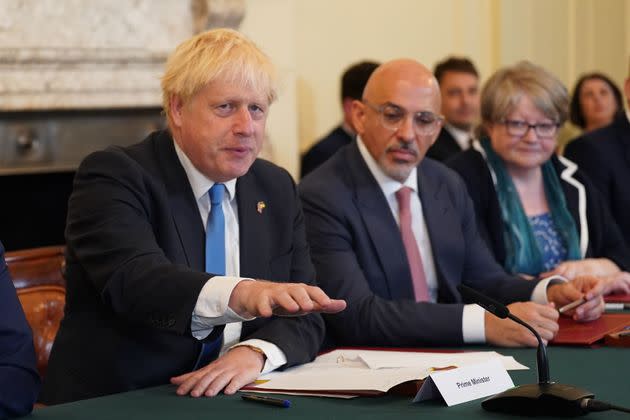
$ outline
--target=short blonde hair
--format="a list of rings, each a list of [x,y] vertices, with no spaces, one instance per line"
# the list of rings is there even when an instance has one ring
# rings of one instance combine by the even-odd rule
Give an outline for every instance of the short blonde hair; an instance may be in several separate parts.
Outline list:
[[[161,80],[163,108],[167,118],[170,118],[170,98],[176,94],[185,103],[197,93],[211,82],[217,81],[244,86],[264,95],[270,104],[276,99],[276,70],[268,57],[250,40],[239,32],[229,29],[214,29],[199,34],[185,41],[178,46],[167,61],[165,72]]]
[[[506,67],[497,71],[484,85],[481,95],[481,115],[484,125],[502,121],[517,105],[523,96],[528,96],[536,107],[548,118],[561,125],[568,119],[569,98],[567,89],[562,82],[551,73],[543,68],[526,61],[522,61],[513,66]]]

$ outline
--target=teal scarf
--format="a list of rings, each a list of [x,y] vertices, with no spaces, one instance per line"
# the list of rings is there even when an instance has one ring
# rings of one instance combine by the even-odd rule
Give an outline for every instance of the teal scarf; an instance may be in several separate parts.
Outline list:
[[[508,272],[529,274],[535,276],[545,271],[542,255],[528,219],[524,211],[518,194],[511,178],[506,169],[503,161],[492,148],[488,138],[479,141],[486,154],[487,161],[496,178],[496,191],[503,222],[503,234],[506,250],[506,258],[503,266]],[[541,166],[543,176],[544,188],[552,219],[567,249],[568,260],[580,260],[579,238],[575,222],[568,210],[560,182],[552,163],[550,159]]]

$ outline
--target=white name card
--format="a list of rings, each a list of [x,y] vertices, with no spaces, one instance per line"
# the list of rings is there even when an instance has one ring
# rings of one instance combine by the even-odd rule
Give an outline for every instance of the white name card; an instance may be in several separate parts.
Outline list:
[[[436,371],[428,376],[412,402],[418,402],[432,399],[441,398],[450,406],[496,394],[515,386],[500,360],[494,359],[489,361],[450,370]]]

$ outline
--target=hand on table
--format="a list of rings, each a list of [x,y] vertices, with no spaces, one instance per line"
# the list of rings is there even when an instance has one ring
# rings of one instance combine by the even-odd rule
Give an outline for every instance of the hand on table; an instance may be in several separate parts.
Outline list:
[[[588,301],[565,314],[571,316],[575,321],[585,322],[594,320],[600,317],[604,310],[604,305],[603,294],[605,285],[603,280],[592,276],[580,276],[569,282],[551,285],[547,290],[548,301],[552,302],[559,308],[583,297]]]
[[[239,346],[233,348],[213,362],[202,368],[192,372],[171,378],[171,383],[179,386],[176,392],[179,396],[189,394],[193,397],[205,396],[210,397],[214,396],[223,390],[225,394],[233,394],[244,386],[252,382],[259,376],[264,364],[264,355],[246,346]]]
[[[485,317],[485,325],[486,341],[491,344],[508,347],[516,347],[527,346],[534,347],[538,345],[537,339],[529,330],[510,319],[501,319],[491,314],[486,312]],[[530,325],[539,333],[545,344],[554,337],[558,330],[557,320],[559,315],[553,304],[543,305],[532,302],[516,302],[507,306],[511,313],[524,321]]]

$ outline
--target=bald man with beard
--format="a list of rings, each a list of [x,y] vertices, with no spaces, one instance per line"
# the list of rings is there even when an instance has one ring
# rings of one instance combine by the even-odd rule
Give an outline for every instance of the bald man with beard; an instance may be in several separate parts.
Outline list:
[[[349,305],[343,313],[325,316],[330,336],[336,345],[400,346],[453,345],[484,342],[504,346],[536,346],[536,339],[526,329],[509,320],[501,320],[483,311],[479,306],[464,303],[456,286],[463,283],[509,305],[511,312],[533,325],[545,340],[552,340],[558,329],[558,314],[551,302],[559,303],[581,297],[581,291],[560,279],[529,281],[507,274],[493,258],[477,231],[472,203],[459,176],[441,164],[423,157],[436,138],[443,123],[440,113],[440,93],[438,83],[426,67],[414,60],[402,59],[383,64],[371,75],[361,101],[353,102],[353,120],[358,132],[357,142],[345,147],[300,184],[299,189],[304,208],[308,240],[320,287],[331,296],[345,299]]]

